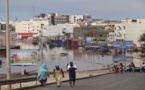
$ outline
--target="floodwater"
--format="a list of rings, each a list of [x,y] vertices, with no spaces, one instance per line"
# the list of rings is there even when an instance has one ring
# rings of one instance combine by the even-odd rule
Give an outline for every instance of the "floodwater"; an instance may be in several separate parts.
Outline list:
[[[45,46],[39,50],[38,55],[39,60],[38,61],[36,65],[24,66],[24,68],[22,68],[22,66],[17,66],[11,65],[11,73],[21,72],[24,69],[26,69],[28,71],[33,71],[38,70],[38,69],[42,63],[43,63],[47,64],[49,71],[53,71],[53,69],[55,66],[56,65],[60,65],[61,68],[63,68],[63,70],[66,70],[66,65],[71,61],[75,62],[74,63],[77,67],[79,71],[86,70],[94,70],[101,69],[105,67],[107,67],[108,64],[112,64],[113,62],[113,56],[108,55],[104,55],[104,57],[101,56],[101,55],[94,53],[91,51],[86,51],[82,49],[72,50],[67,50],[61,47],[49,48],[49,45],[45,44]],[[14,43],[21,46],[21,49],[39,49],[39,45],[33,45],[31,42],[27,41],[22,41]],[[0,74],[5,74],[7,69],[6,68],[6,64],[5,59],[3,59],[3,63],[1,68],[0,69]],[[68,55],[63,56],[59,54],[62,53],[68,53]],[[43,61],[42,59],[43,57]]]

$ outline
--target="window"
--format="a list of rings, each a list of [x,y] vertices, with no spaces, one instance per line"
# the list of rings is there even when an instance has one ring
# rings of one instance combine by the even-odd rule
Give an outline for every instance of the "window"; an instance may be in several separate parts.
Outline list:
[[[100,34],[100,38],[101,37],[104,35]]]

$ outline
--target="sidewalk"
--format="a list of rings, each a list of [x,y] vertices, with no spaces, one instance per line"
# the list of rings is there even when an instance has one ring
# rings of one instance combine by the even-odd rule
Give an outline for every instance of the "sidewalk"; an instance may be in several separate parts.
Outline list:
[[[133,53],[131,54],[127,53],[127,55],[129,55],[133,56],[133,61],[136,67],[141,67],[141,66],[145,59],[145,57],[140,57],[141,53]]]
[[[87,78],[95,76],[98,76],[111,73],[109,70],[97,70],[93,71],[80,71],[76,72],[77,78],[78,79]],[[23,83],[22,82],[22,87],[27,87],[36,86],[36,81],[31,82]],[[52,74],[51,76],[50,74],[50,78],[48,78],[47,84],[54,83],[55,83],[55,79]],[[20,84],[13,84],[12,87],[12,89],[15,89],[20,88]],[[68,79],[68,74],[66,71],[65,76],[62,81],[67,81]],[[7,90],[7,86],[5,84],[3,87],[2,85],[2,90]],[[37,80],[37,85],[41,85],[40,84]]]

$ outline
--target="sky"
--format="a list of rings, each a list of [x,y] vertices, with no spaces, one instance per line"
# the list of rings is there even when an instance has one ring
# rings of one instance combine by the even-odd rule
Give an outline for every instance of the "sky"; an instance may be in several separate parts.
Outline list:
[[[9,0],[9,14],[10,20],[15,20],[16,18],[19,20],[26,20],[34,18],[32,17],[38,15],[41,13],[46,13],[44,14],[53,13],[59,13],[63,15],[67,15],[82,14],[89,14],[91,15],[93,19],[103,19],[116,20],[120,20],[128,18],[135,19],[141,18],[145,18],[145,0]],[[6,0],[0,0],[0,21],[6,21],[6,7]]]

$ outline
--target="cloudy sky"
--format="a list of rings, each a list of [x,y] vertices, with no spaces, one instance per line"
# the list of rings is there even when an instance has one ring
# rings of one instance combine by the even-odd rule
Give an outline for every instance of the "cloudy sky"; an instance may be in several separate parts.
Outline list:
[[[135,19],[138,18],[145,18],[145,0],[9,0],[10,16],[10,20],[15,20],[17,17],[20,21],[21,20],[31,19],[33,17],[33,13],[34,15],[38,15],[41,13],[55,13],[55,12],[66,15],[77,14],[88,14],[92,15],[92,18],[98,19],[103,18],[101,19],[119,20],[129,18]],[[5,1],[7,0],[0,0],[0,20],[5,21]],[[33,6],[34,7],[34,14],[33,12]]]

